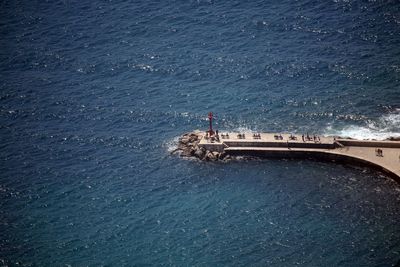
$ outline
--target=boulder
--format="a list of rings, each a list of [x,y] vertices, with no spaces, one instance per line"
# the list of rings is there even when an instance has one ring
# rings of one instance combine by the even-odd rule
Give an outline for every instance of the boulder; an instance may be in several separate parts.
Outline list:
[[[216,160],[215,159],[214,155],[209,151],[207,151],[205,155],[204,160],[209,161],[211,160],[212,161]]]
[[[223,153],[220,153],[218,158],[219,160],[223,160],[227,155],[225,152],[221,152]]]
[[[229,155],[227,153],[223,159],[223,161],[226,161],[224,162],[232,160],[232,157]]]
[[[201,148],[197,148],[194,153],[194,154],[197,158],[202,159],[204,158],[205,154],[204,150],[200,149]]]
[[[182,157],[189,157],[193,154],[191,154],[191,149],[190,148],[187,148],[183,149],[183,150],[181,154]]]
[[[220,156],[220,153],[215,151],[213,152],[211,152],[213,156],[214,159],[215,157],[215,160],[218,160]]]
[[[195,155],[196,150],[193,146],[191,147],[190,148],[190,155],[193,156]]]
[[[190,136],[188,140],[189,140],[190,143],[193,143],[198,141],[198,137],[196,136]]]
[[[180,138],[179,142],[185,144],[186,144],[190,142],[190,138],[188,137],[184,137]]]
[[[186,148],[186,145],[182,143],[178,143],[178,147],[177,148],[178,150],[182,150]]]
[[[172,155],[177,153],[181,150],[178,148],[174,149],[174,150],[169,153],[172,154]]]
[[[219,155],[217,156],[213,154],[209,154],[207,158],[206,157],[207,152],[204,148],[200,148],[198,145],[202,135],[200,132],[190,132],[192,133],[187,133],[183,135],[179,139],[177,147],[172,153],[180,152],[181,157],[189,157],[194,156],[200,159],[205,160],[215,160]]]
[[[206,160],[215,161],[218,159],[213,152],[207,151],[206,156],[205,155]]]

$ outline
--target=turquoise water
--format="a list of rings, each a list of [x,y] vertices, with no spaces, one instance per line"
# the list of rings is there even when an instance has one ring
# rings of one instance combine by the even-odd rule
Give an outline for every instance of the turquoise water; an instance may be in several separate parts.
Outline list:
[[[132,1],[66,1],[54,2],[2,1],[0,8],[0,265],[19,266],[341,266],[392,266],[400,262],[400,186],[386,175],[367,168],[312,161],[272,160],[237,160],[227,163],[203,163],[170,155],[178,136],[186,132],[207,127],[206,114],[214,111],[217,129],[231,131],[244,130],[255,131],[332,134],[361,138],[382,139],[400,134],[400,4],[394,1],[303,1]]]

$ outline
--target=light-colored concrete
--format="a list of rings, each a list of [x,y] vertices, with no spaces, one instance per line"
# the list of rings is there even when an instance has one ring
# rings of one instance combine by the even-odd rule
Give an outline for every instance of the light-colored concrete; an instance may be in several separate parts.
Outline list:
[[[199,146],[211,151],[225,152],[229,154],[243,154],[243,155],[255,153],[269,155],[276,155],[289,156],[293,154],[300,155],[314,155],[318,158],[319,155],[346,160],[349,159],[378,167],[400,179],[400,141],[378,141],[337,139],[333,137],[324,137],[320,136],[314,141],[313,135],[311,140],[303,141],[302,135],[295,135],[295,140],[289,138],[291,134],[260,133],[260,138],[253,137],[253,133],[244,133],[246,138],[239,138],[237,133],[228,133],[229,137],[221,137],[227,133],[219,133],[219,139],[203,137],[199,142]],[[382,150],[382,155],[377,155],[377,149]],[[276,138],[276,136],[282,136],[282,139]]]

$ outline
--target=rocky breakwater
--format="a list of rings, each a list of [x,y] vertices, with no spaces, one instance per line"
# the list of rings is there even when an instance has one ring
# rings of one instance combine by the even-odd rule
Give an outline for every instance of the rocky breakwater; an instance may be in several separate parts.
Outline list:
[[[187,133],[180,137],[179,139],[177,147],[171,154],[178,154],[182,157],[192,157],[197,158],[203,161],[219,161],[217,160],[227,161],[232,158],[224,152],[210,151],[204,148],[199,146],[199,142],[203,137],[203,133],[199,131]]]

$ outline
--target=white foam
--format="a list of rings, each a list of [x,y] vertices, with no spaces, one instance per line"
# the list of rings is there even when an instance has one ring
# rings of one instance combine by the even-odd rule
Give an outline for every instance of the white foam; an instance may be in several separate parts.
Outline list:
[[[172,139],[165,142],[164,143],[164,147],[166,147],[168,152],[170,153],[174,151],[178,148],[179,138],[181,137],[177,136]]]
[[[247,127],[243,126],[239,126],[239,127],[233,129],[232,132],[245,133],[254,133],[257,132]],[[219,131],[222,132],[224,131]]]
[[[400,133],[394,132],[376,131],[366,127],[352,126],[348,126],[341,130],[338,130],[328,131],[324,134],[328,135],[332,135],[336,136],[347,137],[364,140],[369,139],[383,140],[388,138],[391,137],[400,137]]]
[[[400,109],[398,109],[394,112],[383,116],[378,119],[378,120],[370,122],[364,126],[349,125],[340,129],[336,129],[331,126],[327,127],[324,133],[326,135],[332,135],[344,137],[347,137],[364,140],[369,139],[383,140],[392,137],[400,138]]]

